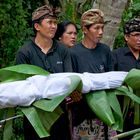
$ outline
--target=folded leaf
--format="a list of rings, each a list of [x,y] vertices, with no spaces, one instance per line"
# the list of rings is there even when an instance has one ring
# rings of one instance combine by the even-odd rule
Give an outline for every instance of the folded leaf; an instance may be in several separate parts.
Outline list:
[[[115,130],[122,131],[123,129],[123,116],[120,105],[116,96],[114,93],[115,93],[114,90],[108,90],[106,91],[108,100],[110,105],[112,109],[113,117],[114,115],[115,122],[112,126],[113,129]]]
[[[103,91],[95,91],[91,93],[87,94],[86,95],[87,102],[92,111],[105,123],[109,126],[113,126],[111,125],[115,124],[115,120],[110,106],[109,102],[107,98],[106,92],[102,90]]]

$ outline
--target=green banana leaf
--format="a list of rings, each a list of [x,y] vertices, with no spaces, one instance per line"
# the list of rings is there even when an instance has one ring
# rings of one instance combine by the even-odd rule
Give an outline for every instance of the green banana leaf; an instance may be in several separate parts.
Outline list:
[[[105,123],[109,126],[112,126],[115,122],[115,121],[111,108],[109,104],[109,101],[108,101],[106,92],[103,90],[101,91],[95,91],[91,93],[87,94],[86,95],[87,102],[92,111],[95,112],[96,115]]]
[[[21,65],[12,66],[0,69],[0,82],[8,82],[20,80],[23,80],[31,76],[36,75],[47,75],[50,73],[41,68],[37,66],[25,64],[21,64]]]
[[[132,139],[133,140],[140,140],[140,133],[138,133],[134,135]]]
[[[51,136],[49,134],[45,129],[42,123],[41,122],[41,121],[37,112],[35,108],[33,107],[29,107],[25,108],[21,108],[22,111],[32,125],[35,130],[39,136],[41,138]],[[45,112],[44,113],[45,115]]]
[[[134,103],[134,124],[140,124],[140,104],[139,104],[135,102]],[[135,93],[140,99],[140,90],[136,90]]]
[[[130,86],[133,90],[136,90],[140,89],[140,70],[136,69],[131,69],[133,70],[129,70],[131,71],[129,72],[124,80],[124,83]]]
[[[3,140],[11,140],[14,134],[13,135],[12,121],[13,120],[8,120],[10,121],[6,121],[4,127]],[[6,117],[8,118],[12,116],[14,116],[15,112],[16,111],[12,108],[8,109],[7,112]]]
[[[115,122],[112,126],[113,129],[116,130],[121,131],[122,133],[123,129],[123,116],[119,102],[117,97],[115,93],[114,95],[114,90],[106,90],[108,100],[111,107],[112,111],[115,121]]]

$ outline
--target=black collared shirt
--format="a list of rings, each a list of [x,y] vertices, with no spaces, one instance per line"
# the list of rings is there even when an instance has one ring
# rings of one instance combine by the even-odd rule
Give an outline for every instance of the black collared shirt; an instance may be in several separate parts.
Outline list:
[[[43,53],[41,49],[34,43],[34,38],[33,38],[28,41],[20,48],[19,49],[16,55],[16,64],[28,64],[35,65],[41,67],[46,70],[52,73],[65,72],[72,72],[72,69],[71,60],[68,48],[67,48],[62,44],[59,42],[54,40],[52,48],[49,50],[47,54]]]
[[[140,56],[137,61],[137,59],[136,59],[131,51],[127,45],[125,47],[119,48],[113,51],[114,68],[114,70],[119,71],[129,71],[133,68],[135,68],[140,69]]]

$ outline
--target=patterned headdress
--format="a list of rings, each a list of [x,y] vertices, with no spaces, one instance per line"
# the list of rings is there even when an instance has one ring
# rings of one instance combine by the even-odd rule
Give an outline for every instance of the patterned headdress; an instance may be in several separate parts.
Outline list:
[[[132,19],[125,23],[124,30],[124,34],[128,34],[132,32],[136,32],[134,31],[139,32],[140,32],[140,18],[136,18]]]
[[[101,10],[97,9],[91,9],[83,13],[82,17],[81,18],[81,25],[84,26],[85,26],[98,23],[104,23],[104,17],[103,19],[104,15],[104,14]]]
[[[47,16],[50,17],[48,16],[55,17],[57,18],[57,15],[60,11],[58,9],[47,6],[49,5],[45,5],[41,7],[40,7],[33,12],[32,15],[32,21],[35,21],[39,19],[44,16]]]

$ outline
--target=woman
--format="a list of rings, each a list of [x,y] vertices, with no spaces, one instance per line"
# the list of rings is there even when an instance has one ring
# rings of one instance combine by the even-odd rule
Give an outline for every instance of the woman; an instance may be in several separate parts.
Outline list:
[[[74,22],[68,21],[64,21],[60,23],[59,22],[58,27],[54,38],[57,40],[58,40],[68,47],[70,48],[74,46],[76,42],[77,38],[77,28],[76,24],[72,23]]]

